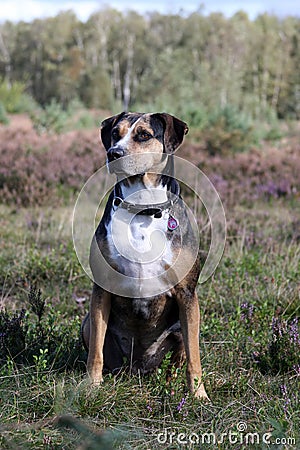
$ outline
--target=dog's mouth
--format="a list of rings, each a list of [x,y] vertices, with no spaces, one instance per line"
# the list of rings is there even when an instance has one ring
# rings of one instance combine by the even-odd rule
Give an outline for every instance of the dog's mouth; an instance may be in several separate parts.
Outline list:
[[[126,177],[134,177],[141,178],[146,174],[147,170],[134,167],[129,165],[124,164],[123,165],[121,160],[117,160],[119,161],[109,162],[107,160],[107,165],[109,173],[112,174],[116,174],[118,178],[119,176],[123,178]]]
[[[166,164],[166,158],[160,154],[154,153],[141,153],[134,155],[129,155],[121,157],[113,161],[109,161],[107,158],[107,165],[109,173],[124,177],[143,177],[147,173],[155,173],[160,174],[164,171]]]

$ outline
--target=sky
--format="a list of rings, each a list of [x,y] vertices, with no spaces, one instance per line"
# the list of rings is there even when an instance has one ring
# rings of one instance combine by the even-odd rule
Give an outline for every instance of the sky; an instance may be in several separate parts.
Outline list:
[[[76,1],[62,0],[0,0],[0,23],[6,20],[15,21],[30,21],[35,18],[41,18],[53,16],[63,10],[68,10],[72,9],[80,20],[86,21],[92,13],[106,6],[110,6],[122,11],[130,9],[142,13],[155,10],[164,13],[176,13],[183,9],[187,13],[195,11],[202,7],[203,14],[207,14],[218,11],[223,13],[227,17],[231,17],[237,10],[243,10],[248,13],[249,17],[253,19],[259,14],[264,12],[273,13],[280,17],[284,17],[288,15],[300,16],[300,4],[299,0],[246,0],[242,1],[234,0],[211,0],[201,2],[186,0],[133,0],[129,1],[113,0],[108,1],[96,0],[74,0]]]

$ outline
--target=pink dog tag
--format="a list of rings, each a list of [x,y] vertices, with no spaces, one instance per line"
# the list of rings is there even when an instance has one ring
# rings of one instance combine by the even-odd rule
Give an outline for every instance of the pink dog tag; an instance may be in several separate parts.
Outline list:
[[[178,222],[174,217],[170,216],[168,220],[168,225],[167,225],[169,230],[172,231],[173,231],[179,226]]]

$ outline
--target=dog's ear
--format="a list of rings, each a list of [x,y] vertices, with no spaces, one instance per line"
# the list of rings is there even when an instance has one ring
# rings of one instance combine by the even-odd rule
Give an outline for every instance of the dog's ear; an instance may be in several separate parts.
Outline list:
[[[108,150],[111,146],[111,131],[113,127],[113,126],[127,113],[123,112],[119,114],[108,118],[104,120],[101,124],[100,133],[101,140],[106,150]]]
[[[166,153],[173,153],[179,146],[182,142],[184,137],[188,132],[188,127],[186,123],[175,117],[169,114],[165,113],[156,113],[152,115],[156,117],[162,122],[164,129],[164,149]]]

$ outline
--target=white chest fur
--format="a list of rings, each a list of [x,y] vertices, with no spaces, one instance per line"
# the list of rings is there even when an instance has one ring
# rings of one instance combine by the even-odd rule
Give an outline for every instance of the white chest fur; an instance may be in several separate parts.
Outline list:
[[[171,265],[173,256],[171,249],[171,242],[167,238],[168,220],[169,216],[168,212],[163,213],[161,218],[155,218],[152,216],[133,214],[124,209],[120,208],[113,213],[110,225],[108,238],[111,255],[115,261],[119,261],[125,275],[144,278],[151,278],[159,275],[165,271],[166,265]]]
[[[165,210],[159,218],[153,215],[135,214],[121,207],[111,210],[111,219],[107,227],[107,237],[109,257],[119,272],[126,276],[120,281],[125,285],[118,287],[127,292],[133,286],[134,297],[150,297],[154,285],[158,288],[155,292],[164,292],[169,290],[170,284],[168,269],[173,263],[172,239],[168,230],[169,211]],[[166,186],[158,186],[154,188],[145,184],[145,179],[143,183],[137,182],[132,185],[122,185],[122,198],[131,204],[156,206],[155,204],[166,202],[168,199]]]

